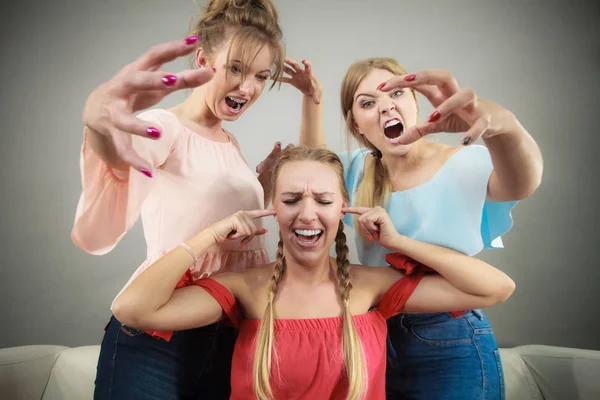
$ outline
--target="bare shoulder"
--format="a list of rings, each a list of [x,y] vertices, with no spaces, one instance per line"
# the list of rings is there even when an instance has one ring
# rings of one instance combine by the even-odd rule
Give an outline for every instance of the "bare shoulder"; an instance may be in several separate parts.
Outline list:
[[[350,272],[351,281],[353,286],[368,291],[377,295],[382,295],[395,283],[404,276],[404,274],[392,268],[385,266],[381,266],[369,267],[361,265],[351,265]]]

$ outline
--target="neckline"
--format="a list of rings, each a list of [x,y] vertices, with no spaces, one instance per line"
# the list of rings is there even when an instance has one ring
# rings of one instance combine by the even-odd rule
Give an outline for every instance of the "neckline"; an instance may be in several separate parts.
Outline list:
[[[194,130],[190,128],[181,122],[178,117],[175,113],[169,110],[164,109],[164,111],[172,115],[183,128],[189,133],[196,137],[199,137],[211,143],[218,145],[227,145],[232,144],[233,141],[230,133],[223,128],[221,128],[229,140],[227,142],[217,141],[211,139],[206,137]]]
[[[441,172],[449,163],[456,155],[466,150],[469,147],[467,147],[460,149],[452,154],[436,172],[432,175],[430,179],[424,182],[410,188],[402,190],[392,191],[390,195],[406,193],[421,187],[423,187],[434,181]]]

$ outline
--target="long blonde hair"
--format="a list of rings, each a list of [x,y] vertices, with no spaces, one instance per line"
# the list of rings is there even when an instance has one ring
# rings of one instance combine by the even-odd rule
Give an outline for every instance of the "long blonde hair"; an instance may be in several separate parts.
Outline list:
[[[359,144],[374,151],[379,150],[356,130],[352,109],[354,102],[354,96],[360,84],[373,69],[379,69],[386,70],[395,75],[403,75],[407,73],[406,69],[396,60],[391,58],[369,58],[352,64],[344,77],[341,88],[341,104],[342,114],[346,123],[346,130],[349,137],[353,137]],[[364,174],[361,182],[358,186],[354,204],[367,207],[384,206],[392,190],[392,186],[387,169],[379,157],[369,157],[365,164]],[[416,93],[412,91],[416,103],[418,108]]]
[[[190,33],[200,37],[198,45],[202,47],[208,56],[212,55],[228,37],[228,30],[232,30],[231,43],[227,56],[227,64],[229,65],[233,56],[242,61],[242,78],[247,74],[247,69],[265,45],[269,47],[273,58],[271,74],[273,81],[272,86],[276,84],[283,72],[284,54],[284,47],[282,43],[282,31],[278,22],[278,13],[270,0],[211,0],[205,10],[199,17]]]
[[[348,248],[346,244],[346,237],[343,230],[343,222],[340,221],[336,237],[336,255],[337,273],[343,308],[343,345],[344,363],[349,384],[347,400],[357,400],[363,398],[367,388],[367,374],[363,351],[359,336],[354,325],[349,305],[349,298],[352,287],[349,274]],[[270,381],[274,339],[274,316],[273,303],[277,290],[277,286],[285,272],[286,266],[283,243],[280,236],[273,274],[268,287],[268,303],[260,325],[254,359],[253,376],[254,390],[257,398],[261,400],[272,400],[273,396]],[[297,147],[284,152],[274,167],[272,184],[274,197],[276,190],[277,178],[283,166],[291,162],[302,161],[315,161],[330,166],[336,173],[339,179],[341,193],[345,201],[349,202],[349,196],[344,183],[344,171],[342,163],[336,154],[326,149]]]

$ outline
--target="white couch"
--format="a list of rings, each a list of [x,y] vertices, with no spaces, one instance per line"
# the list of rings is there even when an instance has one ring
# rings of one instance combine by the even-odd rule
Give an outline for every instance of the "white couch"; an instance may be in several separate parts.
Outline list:
[[[72,348],[48,345],[37,345],[0,349],[0,400],[83,400],[92,398],[99,346],[87,346]],[[500,350],[505,376],[506,400],[600,400],[600,351],[574,349],[536,345],[529,345]]]

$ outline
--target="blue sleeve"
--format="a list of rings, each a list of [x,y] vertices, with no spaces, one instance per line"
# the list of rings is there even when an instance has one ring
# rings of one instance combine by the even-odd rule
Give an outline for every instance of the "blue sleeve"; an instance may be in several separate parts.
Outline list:
[[[341,161],[344,167],[345,184],[350,197],[350,202],[349,206],[352,206],[354,201],[354,194],[363,176],[365,159],[366,155],[370,151],[367,149],[357,149],[350,152],[343,152],[337,154]],[[345,224],[351,227],[353,226],[353,220],[352,215],[348,214],[343,220]]]
[[[484,248],[503,248],[501,236],[510,230],[513,224],[511,211],[518,202],[517,201],[501,202],[491,201],[485,199],[481,219],[481,227],[480,232]],[[471,165],[478,164],[481,171],[485,171],[483,176],[485,180],[485,191],[487,196],[487,188],[493,168],[491,157],[487,148],[483,146],[475,146],[477,149],[469,153],[476,159],[471,160]]]

